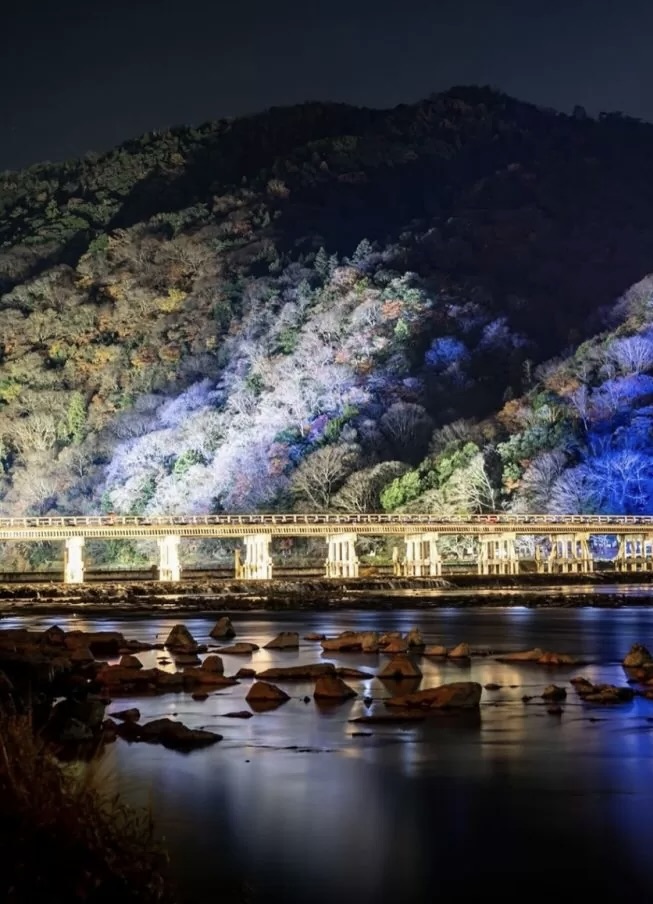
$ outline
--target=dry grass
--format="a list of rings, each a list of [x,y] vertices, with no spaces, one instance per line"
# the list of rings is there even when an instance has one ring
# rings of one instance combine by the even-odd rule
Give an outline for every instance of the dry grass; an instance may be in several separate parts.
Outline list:
[[[86,780],[58,761],[33,731],[28,717],[9,714],[0,710],[0,848],[3,866],[0,875],[0,899],[8,904],[65,904],[80,902],[123,904],[171,904],[174,900],[165,878],[167,859],[155,841],[149,815],[136,813],[117,798],[103,796]]]

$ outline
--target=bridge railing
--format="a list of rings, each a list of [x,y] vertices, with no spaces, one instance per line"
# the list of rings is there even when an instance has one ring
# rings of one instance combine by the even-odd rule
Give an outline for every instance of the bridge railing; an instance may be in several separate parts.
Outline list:
[[[403,514],[371,513],[358,514],[312,513],[284,513],[264,514],[238,514],[151,516],[105,515],[101,516],[63,516],[0,518],[0,529],[54,527],[166,526],[189,525],[243,526],[268,524],[303,525],[317,524],[351,526],[380,524],[417,525],[439,524],[466,529],[475,524],[503,524],[541,526],[567,524],[581,524],[588,525],[614,524],[653,526],[653,516],[575,515],[528,515],[504,513],[480,515],[473,515],[466,519],[442,517],[436,514]]]

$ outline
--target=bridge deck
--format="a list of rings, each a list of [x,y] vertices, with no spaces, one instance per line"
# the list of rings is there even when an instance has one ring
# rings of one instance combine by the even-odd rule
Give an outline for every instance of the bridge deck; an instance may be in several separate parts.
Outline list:
[[[431,514],[302,514],[207,515],[162,517],[116,516],[92,516],[0,518],[0,540],[44,541],[83,537],[87,539],[155,539],[168,535],[197,538],[239,538],[249,534],[269,534],[275,537],[325,536],[343,533],[373,536],[433,533],[444,535],[471,535],[514,533],[519,535],[602,534],[639,535],[653,533],[653,516],[594,516],[572,515],[564,516],[542,515],[517,516],[506,514],[473,516],[465,520],[443,519]]]

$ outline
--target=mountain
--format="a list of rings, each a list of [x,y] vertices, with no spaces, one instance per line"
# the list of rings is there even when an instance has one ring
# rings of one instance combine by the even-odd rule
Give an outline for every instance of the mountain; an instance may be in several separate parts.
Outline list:
[[[616,114],[568,116],[524,103],[488,88],[459,87],[414,104],[381,111],[315,102],[240,119],[146,135],[104,155],[0,174],[0,450],[3,514],[99,512],[159,513],[331,507],[358,511],[409,506],[461,513],[505,506],[539,508],[554,504],[548,492],[532,492],[529,468],[544,455],[556,455],[555,479],[584,467],[617,429],[641,434],[639,452],[648,449],[648,358],[626,365],[613,343],[629,338],[650,342],[646,276],[653,268],[653,126]],[[558,507],[604,510],[618,501],[579,494],[573,503],[559,493]],[[626,492],[621,509],[649,510],[646,480],[633,498]],[[578,392],[591,395],[590,415],[579,415]],[[610,416],[602,415],[603,392],[612,397]]]

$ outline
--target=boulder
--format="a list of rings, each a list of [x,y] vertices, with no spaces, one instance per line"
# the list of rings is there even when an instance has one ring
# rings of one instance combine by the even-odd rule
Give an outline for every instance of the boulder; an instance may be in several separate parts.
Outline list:
[[[256,677],[256,673],[254,669],[250,668],[239,668],[235,676],[237,679],[246,678],[252,678]]]
[[[378,639],[379,646],[383,649],[390,643],[395,640],[403,639],[401,633],[398,631],[394,631],[392,632],[386,632],[380,635]]]
[[[60,647],[65,645],[65,632],[58,625],[53,625],[42,633],[42,642],[49,646],[56,646]]]
[[[647,666],[653,667],[653,658],[647,647],[641,644],[633,644],[623,660],[623,666],[626,668],[643,668]]]
[[[136,740],[151,743],[158,743],[167,748],[179,750],[188,750],[208,746],[222,740],[222,736],[213,732],[197,729],[190,729],[182,723],[176,722],[167,718],[161,718],[145,724],[140,727]]]
[[[334,638],[329,638],[322,641],[321,645],[324,651],[329,652],[337,652],[362,651],[362,635],[358,632],[348,631],[342,633]]]
[[[146,669],[125,669],[119,665],[111,666],[106,665],[97,671],[95,679],[99,684],[104,685],[113,693],[151,692],[171,690],[179,690],[183,688],[184,678],[181,673],[168,673],[156,668]]]
[[[442,645],[426,645],[422,651],[422,654],[426,656],[442,657],[446,657],[448,654],[448,650],[446,646]]]
[[[605,705],[629,702],[633,700],[635,693],[631,687],[622,687],[606,684],[593,684],[586,678],[579,677],[570,680],[576,691],[583,701],[586,702]]]
[[[317,679],[313,697],[317,700],[336,701],[343,701],[357,696],[356,692],[350,687],[339,677],[335,675],[327,675]]]
[[[243,642],[239,642],[230,646],[220,648],[220,654],[241,655],[250,655],[255,651],[259,650],[259,646],[253,643]]]
[[[184,653],[196,652],[198,645],[185,625],[181,624],[176,624],[171,630],[164,644],[169,650]]]
[[[335,666],[330,663],[318,663],[289,667],[274,667],[263,671],[257,674],[258,679],[285,680],[315,680],[321,677],[335,674]]]
[[[105,716],[105,703],[99,696],[89,695],[85,699],[79,700],[68,698],[61,700],[53,707],[49,721],[46,727],[46,734],[53,739],[65,742],[83,742],[91,739],[100,732]]]
[[[77,665],[82,665],[91,663],[95,661],[93,654],[88,647],[80,647],[76,648],[69,652],[68,656],[70,663]]]
[[[566,689],[552,684],[545,688],[541,695],[544,700],[551,701],[558,701],[566,699],[567,694]]]
[[[325,639],[325,635],[314,632],[304,635],[304,640],[309,641],[321,641]]]
[[[360,636],[361,640],[361,651],[364,653],[377,653],[379,650],[379,636],[377,632],[362,632]]]
[[[471,655],[471,649],[468,643],[463,642],[457,645],[448,651],[448,658],[453,659],[469,659]]]
[[[224,674],[224,668],[222,660],[219,655],[211,654],[205,658],[201,664],[201,669],[214,673],[220,674]]]
[[[65,634],[64,646],[70,651],[80,647],[88,648],[95,656],[110,657],[116,657],[120,654],[120,650],[126,645],[126,641],[122,633],[114,631],[96,632],[71,631]]]
[[[141,662],[137,657],[128,654],[121,657],[119,664],[121,668],[128,669],[134,669],[139,670],[143,668],[143,664]]]
[[[243,711],[238,711],[226,713],[224,715],[225,718],[231,718],[248,719],[252,717],[253,713],[244,709]]]
[[[299,636],[298,632],[281,632],[272,640],[265,644],[264,649],[299,649]]]
[[[372,679],[374,675],[368,672],[349,667],[337,667],[335,671],[338,676],[344,679],[365,680]]]
[[[543,653],[541,657],[537,661],[538,664],[543,665],[557,666],[558,665],[573,665],[578,664],[578,661],[573,657],[568,654],[547,651]]]
[[[422,634],[419,628],[413,627],[408,633],[405,638],[408,644],[409,648],[420,648],[424,646],[424,642]]]
[[[482,691],[481,684],[474,682],[454,682],[411,694],[389,698],[385,702],[385,707],[391,707],[415,709],[469,709],[478,708]]]
[[[495,691],[499,690],[503,687],[502,686],[496,683],[487,683],[484,687],[486,690],[491,691]]]
[[[256,681],[249,690],[245,698],[248,703],[272,703],[279,704],[285,702],[290,699],[289,695],[279,688],[274,685],[260,681]]]
[[[400,637],[398,638],[393,638],[383,646],[382,651],[387,654],[398,654],[407,652],[409,646],[406,639]]]
[[[422,674],[421,671],[413,659],[407,654],[397,654],[391,658],[379,672],[377,677],[387,679],[416,678],[421,678]]]
[[[202,702],[209,698],[209,693],[202,691],[192,692],[191,697],[192,699],[198,702]]]
[[[116,719],[125,722],[138,722],[140,719],[140,711],[136,708],[130,708],[115,712],[109,714],[112,719]]]
[[[538,648],[536,648],[529,650],[502,654],[496,658],[497,661],[510,663],[511,662],[538,662],[544,654],[544,651]]]
[[[200,665],[200,657],[195,653],[179,653],[175,652],[173,654],[175,665],[178,667]]]
[[[184,683],[192,685],[198,684],[215,688],[233,686],[239,684],[236,679],[225,676],[220,672],[207,669],[201,667],[185,668],[182,674]]]
[[[232,624],[231,619],[227,616],[225,616],[220,618],[210,632],[210,637],[217,639],[228,639],[236,636],[236,632]]]

